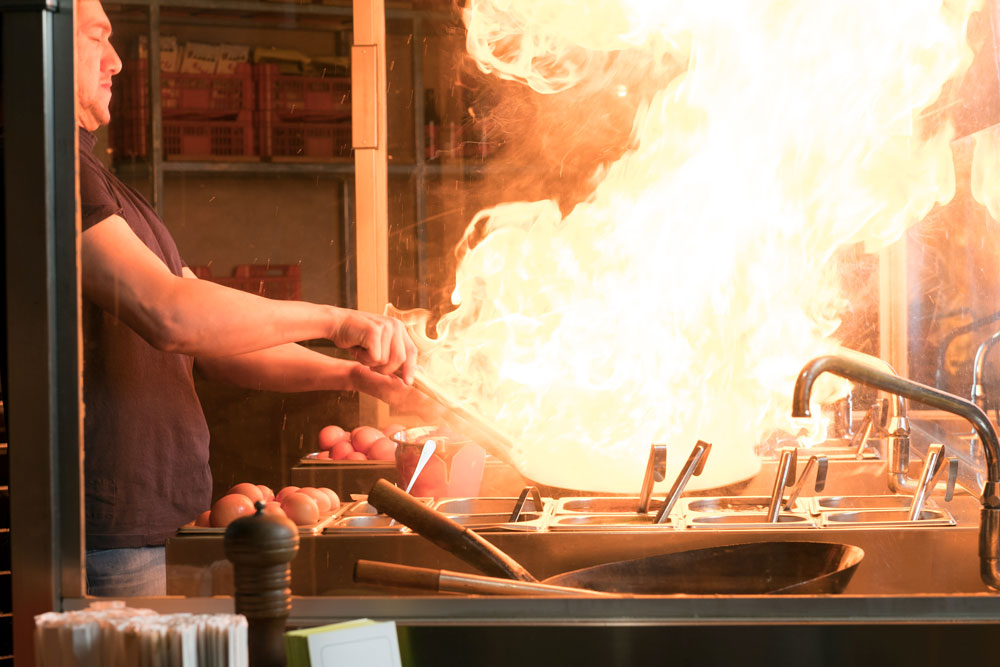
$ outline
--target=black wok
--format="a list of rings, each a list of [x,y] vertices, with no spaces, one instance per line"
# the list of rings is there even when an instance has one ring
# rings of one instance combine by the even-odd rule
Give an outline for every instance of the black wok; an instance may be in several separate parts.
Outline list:
[[[679,594],[825,594],[843,591],[864,555],[863,549],[851,545],[815,542],[753,542],[670,553],[598,565],[553,576],[540,583],[511,557],[470,529],[451,520],[382,479],[373,486],[368,498],[369,503],[474,567],[496,577],[489,577],[359,560],[355,570],[356,581],[485,594],[528,595],[578,594],[658,595]]]

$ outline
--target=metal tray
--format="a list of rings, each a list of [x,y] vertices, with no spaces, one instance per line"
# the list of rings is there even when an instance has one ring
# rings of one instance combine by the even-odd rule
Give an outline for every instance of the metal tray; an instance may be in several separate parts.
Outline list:
[[[525,518],[516,522],[509,522],[510,514],[447,514],[448,518],[460,524],[468,527],[478,532],[493,530],[537,531],[543,530],[545,525],[543,520],[546,515],[542,512],[525,511],[520,515]]]
[[[388,516],[379,514],[373,515],[367,515],[345,516],[324,528],[323,534],[363,533],[368,534],[374,533],[391,534],[409,532],[408,528],[399,522],[395,522]]]
[[[691,529],[728,530],[773,530],[818,528],[817,522],[807,514],[797,513],[780,513],[777,523],[768,522],[766,513],[695,514],[685,516],[685,527]]]
[[[809,499],[810,511],[815,514],[830,511],[884,510],[895,510],[908,509],[912,501],[911,496],[897,495],[841,495],[837,496],[820,496]],[[936,508],[937,504],[929,497],[925,503],[926,508]]]
[[[470,515],[476,515],[481,514],[510,516],[519,498],[513,497],[469,497],[467,498],[447,498],[439,500],[433,507],[443,514]],[[544,513],[552,502],[552,498],[542,498],[542,508],[535,508],[533,500],[529,496],[524,502],[523,513],[534,513],[539,514]]]
[[[637,513],[639,502],[639,497],[615,496],[617,497],[565,497],[560,499],[554,511],[558,514],[598,514],[602,513],[617,514]],[[650,498],[649,510],[653,515],[663,504],[663,500]]]
[[[720,496],[718,497],[692,498],[682,499],[682,512],[685,516],[708,513],[713,514],[766,514],[770,503],[770,496]],[[800,499],[796,499],[792,506],[792,510],[788,511],[782,510],[782,514],[806,512],[806,508],[800,504]]]
[[[633,512],[628,514],[566,514],[553,516],[548,526],[548,530],[553,532],[572,531],[658,531],[673,530],[678,527],[678,517],[671,514],[663,524],[654,524],[655,512],[644,515]]]
[[[369,504],[366,500],[362,499],[347,504],[347,507],[343,510],[342,515],[346,517],[349,516],[371,516],[379,514],[375,507]],[[419,501],[425,504],[430,504],[434,500],[431,498],[418,498]]]
[[[317,523],[306,526],[297,526],[300,535],[313,535],[321,533],[325,527],[329,525],[340,517],[343,511],[345,506],[341,505],[337,510],[321,518]],[[198,527],[192,522],[179,528],[177,532],[178,535],[221,535],[225,533],[226,527]]]
[[[913,521],[908,520],[908,510],[874,510],[858,511],[824,512],[821,516],[823,526],[831,528],[874,527],[883,527],[904,528],[938,526],[951,526],[956,525],[955,519],[948,510],[938,509],[924,509],[917,520]]]

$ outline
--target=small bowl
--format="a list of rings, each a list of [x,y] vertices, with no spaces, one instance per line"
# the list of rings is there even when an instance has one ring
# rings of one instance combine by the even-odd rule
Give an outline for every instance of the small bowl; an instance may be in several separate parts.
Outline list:
[[[410,490],[411,495],[437,498],[448,497],[473,497],[479,495],[485,461],[485,450],[467,438],[440,427],[425,426],[408,429],[395,434],[392,439],[397,445],[395,456],[398,484],[404,488],[408,486],[425,443],[432,440],[436,448]]]

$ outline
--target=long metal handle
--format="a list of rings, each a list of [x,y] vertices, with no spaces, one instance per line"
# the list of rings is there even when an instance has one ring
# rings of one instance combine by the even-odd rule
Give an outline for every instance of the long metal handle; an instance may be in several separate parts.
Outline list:
[[[779,462],[768,509],[767,522],[772,523],[777,522],[781,507],[784,488],[794,483],[796,475],[796,467],[798,448],[792,447],[785,447],[781,449]]]
[[[936,443],[929,446],[919,480],[909,509],[908,520],[913,521],[917,519],[922,511],[932,484],[942,466],[945,450],[944,445]]]
[[[447,412],[448,418],[455,422],[456,427],[493,455],[516,468],[513,453],[515,448],[514,443],[496,428],[487,422],[483,418],[464,407],[437,387],[418,369],[415,373],[413,387],[438,404]]]
[[[654,519],[654,524],[662,524],[666,520],[683,491],[691,476],[701,475],[711,449],[712,445],[703,441],[698,441],[685,464],[667,495],[666,499]]]
[[[447,592],[486,595],[612,597],[621,597],[615,594],[586,589],[531,582],[515,581],[493,577],[374,561],[358,560],[355,565],[354,578],[355,582]]]
[[[667,446],[654,444],[650,448],[650,452],[640,492],[637,513],[642,514],[648,513],[654,483],[664,481],[666,472]]]
[[[825,456],[818,456],[814,455],[809,458],[800,475],[798,481],[793,488],[783,506],[786,511],[790,511],[805,485],[808,476],[814,466],[817,468],[814,486],[814,490],[817,494],[824,489],[828,470],[828,458]]]

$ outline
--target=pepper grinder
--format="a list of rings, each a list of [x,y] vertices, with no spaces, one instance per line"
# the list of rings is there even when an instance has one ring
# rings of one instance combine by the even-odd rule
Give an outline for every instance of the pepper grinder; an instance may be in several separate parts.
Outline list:
[[[290,610],[290,563],[297,553],[299,546],[298,528],[289,519],[264,512],[265,503],[257,500],[255,507],[257,511],[252,515],[240,518],[229,524],[224,534],[224,546],[226,557],[233,564],[235,588],[235,612],[247,617],[249,667],[284,667],[286,663],[284,636],[286,623]]]

